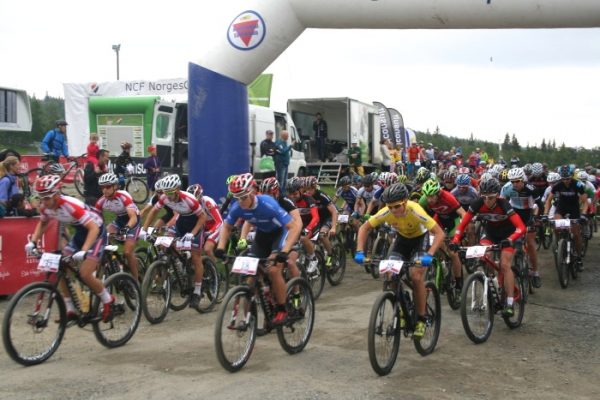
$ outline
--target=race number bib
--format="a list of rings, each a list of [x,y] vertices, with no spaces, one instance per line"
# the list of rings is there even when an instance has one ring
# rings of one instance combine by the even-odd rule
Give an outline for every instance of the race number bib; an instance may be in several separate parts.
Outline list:
[[[183,239],[176,241],[176,249],[179,250],[191,250],[192,246],[192,241],[190,240],[181,240]]]
[[[38,270],[48,272],[57,272],[59,268],[60,258],[61,260],[61,255],[59,254],[47,253],[43,253],[38,265]]]
[[[402,268],[404,262],[399,260],[381,260],[379,264],[379,271],[382,275],[384,273],[391,272],[397,274],[399,274]]]
[[[343,215],[338,215],[338,222],[341,223],[348,223],[349,219],[349,215],[345,214],[341,214]]]
[[[256,231],[253,231],[248,233],[246,238],[247,242],[253,242],[255,238],[256,234]]]
[[[171,245],[174,239],[173,237],[167,236],[158,236],[155,242],[156,247],[157,246],[162,246],[166,248],[169,248]]]
[[[240,274],[249,275],[256,275],[258,267],[259,259],[252,257],[237,257],[234,262],[232,269],[232,272]]]
[[[471,246],[467,248],[465,257],[468,259],[473,258],[480,258],[484,256],[488,246]]]
[[[570,228],[571,224],[570,223],[570,219],[558,219],[560,220],[555,220],[554,223],[556,228],[561,228],[563,229]]]

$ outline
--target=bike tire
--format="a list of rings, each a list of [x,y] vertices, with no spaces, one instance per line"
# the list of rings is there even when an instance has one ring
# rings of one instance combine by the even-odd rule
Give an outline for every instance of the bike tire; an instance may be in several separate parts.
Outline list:
[[[370,362],[373,369],[378,375],[383,376],[389,374],[393,368],[396,361],[399,350],[401,337],[400,318],[400,310],[399,306],[396,302],[394,293],[390,291],[383,291],[376,299],[370,314],[368,330],[368,350]],[[378,346],[378,342],[381,338],[382,346]],[[379,347],[385,347],[381,351]]]
[[[489,282],[488,287],[487,299],[483,298],[485,276],[483,272],[476,272],[470,275],[463,287],[461,305],[461,318],[464,330],[468,338],[475,343],[478,344],[485,342],[491,334],[494,320],[494,303],[490,288],[491,282]],[[478,324],[482,329],[476,329]],[[472,316],[472,320],[470,320],[469,316]]]
[[[447,260],[445,264],[445,268],[443,269],[444,277],[443,279],[444,283],[447,300],[449,305],[452,310],[457,310],[460,308],[461,300],[460,294],[458,294],[458,289],[455,288],[455,280],[454,276],[452,272],[452,268],[451,261]],[[465,281],[464,280],[464,276],[461,276],[461,280]]]
[[[310,287],[315,301],[319,298],[322,292],[325,285],[326,276],[327,274],[325,269],[323,255],[319,251],[315,251],[315,255],[318,261],[317,269],[310,274],[307,269],[307,265],[301,265],[301,275],[306,281]],[[305,258],[305,264],[308,264],[310,261],[306,255]]]
[[[75,172],[73,182],[76,190],[79,194],[79,195],[83,197],[84,195],[84,186],[85,188],[84,181],[84,170],[81,168],[77,168]]]
[[[423,337],[419,339],[413,337],[414,347],[421,356],[426,356],[432,353],[435,349],[439,337],[441,325],[441,303],[439,291],[433,282],[429,281],[425,283],[426,295],[426,313],[427,325],[425,333]]]
[[[133,177],[128,180],[126,184],[126,190],[132,197],[135,203],[140,204],[144,203],[148,200],[149,190],[147,184],[141,178]]]
[[[378,237],[375,241],[373,246],[372,259],[384,260],[387,255],[389,244],[385,238]],[[379,270],[379,265],[375,265],[372,261],[371,264],[371,270],[370,268],[371,276],[375,279],[379,279],[380,275]]]
[[[525,282],[520,275],[519,271],[513,268],[514,279],[515,277],[514,302],[513,304],[514,314],[512,317],[508,317],[504,316],[502,317],[506,325],[511,329],[515,329],[521,326],[525,311],[525,306],[526,302],[524,293],[526,293],[526,289]]]
[[[188,307],[191,300],[191,295],[194,289],[193,282],[193,276],[188,275],[186,266],[182,269],[184,270],[180,271],[181,277],[181,282],[177,277],[177,276],[173,270],[169,275],[171,290],[171,296],[169,302],[169,308],[174,311],[180,311]],[[186,261],[186,263],[191,263],[191,259]],[[170,262],[174,261],[170,258]]]
[[[25,366],[36,365],[42,363],[52,356],[58,348],[63,338],[67,323],[66,307],[63,299],[57,289],[47,282],[34,282],[21,289],[12,298],[5,312],[2,327],[2,335],[4,347],[7,353],[12,360]],[[30,354],[24,350],[21,341],[36,338],[36,351]],[[56,328],[48,336],[47,344],[42,347],[37,345],[43,335],[52,329],[48,328]],[[53,322],[52,307],[57,307],[59,316],[59,323]],[[35,331],[31,328],[35,322]],[[23,327],[17,322],[22,322]],[[36,311],[38,304],[40,308]]]
[[[327,268],[326,278],[329,282],[331,286],[335,286],[339,285],[342,281],[345,274],[346,266],[346,253],[342,243],[338,242],[337,237],[332,240],[331,266]]]
[[[565,289],[568,287],[570,278],[569,275],[569,266],[566,260],[567,258],[567,249],[566,244],[567,244],[565,239],[560,239],[557,244],[556,265],[558,276],[559,283],[561,288]]]
[[[288,320],[284,325],[277,327],[277,334],[280,345],[288,354],[296,354],[302,351],[308,343],[311,336],[314,325],[315,311],[315,299],[308,283],[303,278],[297,277],[289,281],[286,288],[286,307],[288,314]],[[298,304],[293,304],[292,298],[296,292],[300,298]]]
[[[97,340],[103,345],[108,348],[112,348],[119,347],[125,344],[132,338],[136,331],[141,317],[142,309],[142,298],[137,280],[127,273],[120,272],[110,276],[104,283],[105,288],[115,297],[113,316],[112,320],[106,323],[99,321],[93,323],[92,327]],[[98,296],[94,296],[92,310],[95,310],[96,315],[101,315],[103,305]]]
[[[171,288],[168,267],[164,261],[154,261],[148,268],[144,277],[142,285],[142,310],[145,317],[151,324],[156,324],[162,322],[168,313],[171,294]]]
[[[544,249],[548,249],[551,247],[553,239],[553,231],[552,229],[544,228],[543,243],[543,245]]]
[[[252,294],[250,290],[247,286],[236,286],[229,290],[222,303],[217,316],[215,326],[215,348],[218,360],[222,367],[230,372],[237,372],[247,363],[253,350],[256,339],[256,305],[252,300]],[[228,345],[230,340],[239,344]],[[239,312],[240,308],[245,312]],[[237,349],[241,349],[236,353]]]
[[[217,302],[219,287],[219,274],[213,261],[207,256],[202,257],[203,267],[202,296],[198,306],[196,309],[199,313],[206,313],[212,310]]]
[[[216,266],[219,276],[219,283],[217,297],[216,303],[221,303],[229,289],[230,284],[229,271],[226,263],[222,262],[217,262]]]

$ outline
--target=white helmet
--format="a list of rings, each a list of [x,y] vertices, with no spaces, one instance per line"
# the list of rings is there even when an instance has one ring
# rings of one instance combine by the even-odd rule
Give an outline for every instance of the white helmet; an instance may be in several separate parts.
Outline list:
[[[178,174],[173,174],[167,176],[162,179],[161,180],[161,190],[167,191],[179,188],[181,187],[181,180]]]
[[[585,170],[579,170],[576,175],[576,178],[581,181],[585,181],[588,179],[588,175]]]
[[[592,174],[588,174],[587,179],[590,182],[595,184],[597,180],[596,176]]]
[[[547,177],[547,182],[550,184],[552,184],[559,181],[561,179],[559,174],[555,172],[550,172]]]
[[[490,179],[494,178],[494,176],[490,173],[488,172],[486,172],[482,174],[480,178],[480,182],[484,182]]]
[[[521,168],[513,168],[509,170],[508,174],[508,178],[510,181],[517,180],[524,180],[525,178],[525,174],[523,169]]]
[[[99,177],[98,184],[100,186],[117,185],[118,183],[118,178],[115,174],[111,173],[106,173]]]
[[[542,175],[544,171],[543,170],[543,164],[539,163],[540,162],[536,162],[532,164],[532,174],[534,177],[538,177]]]

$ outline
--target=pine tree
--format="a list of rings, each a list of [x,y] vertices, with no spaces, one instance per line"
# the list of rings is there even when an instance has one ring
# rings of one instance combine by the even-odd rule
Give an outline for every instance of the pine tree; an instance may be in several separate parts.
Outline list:
[[[541,145],[541,149],[542,151],[546,151],[547,150],[547,146],[545,141],[545,137],[542,141]]]
[[[519,151],[520,149],[520,145],[514,133],[512,135],[511,144],[514,150]]]
[[[505,150],[507,150],[511,148],[511,146],[510,137],[508,133],[506,133],[504,140],[502,144],[502,148]]]

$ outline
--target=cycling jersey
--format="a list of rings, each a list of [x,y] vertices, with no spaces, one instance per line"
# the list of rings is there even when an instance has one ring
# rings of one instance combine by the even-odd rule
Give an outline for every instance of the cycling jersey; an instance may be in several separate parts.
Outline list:
[[[337,197],[341,197],[347,204],[350,209],[354,209],[355,202],[358,197],[358,190],[352,186],[350,186],[348,190],[344,191],[342,187],[338,188],[335,195]]]
[[[173,211],[169,206],[165,205],[164,208],[165,209],[165,213],[161,218],[161,219],[165,224],[169,222],[174,216],[174,212]],[[154,194],[152,198],[150,200],[150,204],[154,206],[158,201],[160,196],[159,194]]]
[[[280,195],[280,197],[276,199],[279,205],[279,206],[289,213],[294,210],[296,210],[296,206],[295,206],[293,201],[287,197],[286,196]]]
[[[431,210],[434,215],[434,220],[440,224],[445,229],[449,231],[455,228],[459,216],[457,211],[461,206],[457,199],[449,192],[440,190],[436,203],[432,205],[427,201],[427,196],[423,195],[418,203],[426,210]]]
[[[320,223],[322,224],[327,221],[331,219],[331,214],[328,208],[329,204],[331,204],[331,198],[326,194],[316,189],[312,197],[318,209]]]
[[[60,222],[72,225],[78,228],[83,228],[83,226],[91,220],[99,227],[103,227],[103,221],[101,216],[97,213],[93,211],[86,205],[78,199],[68,196],[60,195],[57,200],[59,206],[55,209],[45,208],[42,203],[40,210],[40,221],[47,221],[51,219],[55,219]]]
[[[296,206],[300,213],[302,219],[303,227],[311,231],[318,225],[319,221],[319,216],[318,209],[313,198],[306,195],[302,195],[298,200],[294,201],[294,205]]]
[[[380,189],[380,185],[373,185],[373,186],[370,191],[366,191],[365,187],[361,187],[358,191],[358,195],[357,196],[358,198],[362,198],[364,200],[365,204],[368,204],[374,196],[375,193]]]
[[[238,201],[231,205],[230,211],[226,219],[227,224],[233,225],[240,218],[256,226],[257,232],[271,232],[280,229],[289,223],[292,219],[290,215],[283,209],[279,205],[276,200],[269,196],[265,195],[257,195],[255,198],[255,203],[251,209],[245,209],[240,206]]]
[[[205,235],[207,236],[206,239],[216,243],[218,242],[219,236],[223,222],[219,209],[215,201],[211,197],[207,196],[202,196],[200,200],[200,204],[204,212],[208,216],[204,226]]]
[[[106,210],[116,214],[117,216],[114,222],[115,226],[120,229],[129,221],[128,209],[132,209],[139,216],[139,209],[128,192],[120,190],[117,190],[111,198],[103,196],[99,198],[94,207],[100,212]]]
[[[517,191],[512,182],[508,182],[501,188],[500,196],[508,200],[509,200],[511,206],[516,210],[529,210],[533,208],[535,203],[538,199],[534,186],[528,183],[524,184],[522,190]]]
[[[581,182],[571,179],[567,185],[563,180],[552,186],[551,193],[557,198],[556,205],[556,212],[563,216],[569,213],[571,218],[579,218],[580,212],[579,196],[585,193],[585,187]]]
[[[534,188],[535,197],[542,197],[547,187],[549,186],[547,182],[547,178],[546,174],[542,174],[541,176],[536,177],[532,176],[529,178],[527,183],[533,186]]]
[[[397,217],[394,216],[388,207],[384,207],[376,214],[368,219],[369,225],[374,228],[386,222],[395,229],[402,236],[406,238],[415,238],[422,235],[434,227],[437,223],[423,209],[420,205],[412,201],[408,201],[405,206],[406,210],[403,216]]]
[[[180,191],[179,194],[178,199],[175,201],[170,200],[166,194],[162,194],[157,202],[154,206],[155,209],[160,209],[167,206],[175,212],[176,212],[181,216],[189,216],[194,215],[199,216],[203,211],[201,206],[197,199],[191,194],[186,192]]]
[[[472,201],[476,200],[479,196],[476,190],[473,187],[469,186],[463,189],[459,187],[454,188],[451,193],[457,200],[461,205],[465,211],[467,210]]]

